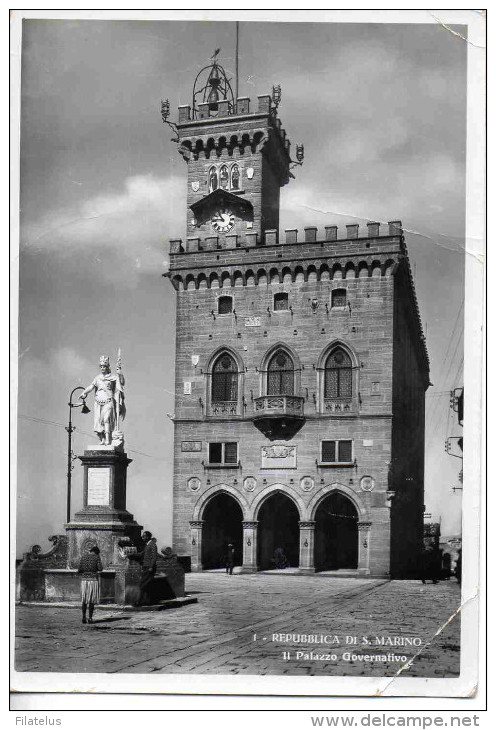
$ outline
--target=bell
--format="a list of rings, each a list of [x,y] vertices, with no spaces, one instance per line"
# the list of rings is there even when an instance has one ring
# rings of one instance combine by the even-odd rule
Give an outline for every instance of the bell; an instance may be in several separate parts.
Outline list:
[[[90,413],[90,409],[87,406],[85,402],[84,402],[82,406],[81,413],[88,414],[86,413]]]

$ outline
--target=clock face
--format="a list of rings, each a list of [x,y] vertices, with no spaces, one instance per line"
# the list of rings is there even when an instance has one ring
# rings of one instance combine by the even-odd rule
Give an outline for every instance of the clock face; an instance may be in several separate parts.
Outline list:
[[[213,230],[219,233],[226,233],[230,231],[234,226],[235,218],[233,213],[229,210],[225,210],[214,213],[211,219],[211,223]]]

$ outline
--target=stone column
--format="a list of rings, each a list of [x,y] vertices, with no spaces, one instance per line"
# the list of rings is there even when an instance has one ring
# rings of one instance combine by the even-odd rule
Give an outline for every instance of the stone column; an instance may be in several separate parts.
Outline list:
[[[299,521],[300,533],[300,542],[299,565],[299,572],[304,573],[315,573],[314,560],[314,545],[315,521]]]
[[[359,542],[358,551],[358,569],[359,575],[370,575],[370,569],[369,565],[370,559],[370,540],[371,522],[357,522],[358,532],[358,538]]]
[[[257,545],[258,529],[259,521],[243,521],[243,564],[241,570],[242,573],[254,573],[258,571],[257,558]]]
[[[201,558],[202,554],[202,531],[204,523],[204,520],[199,520],[195,521],[190,521],[191,535],[191,572],[202,572],[202,562]]]

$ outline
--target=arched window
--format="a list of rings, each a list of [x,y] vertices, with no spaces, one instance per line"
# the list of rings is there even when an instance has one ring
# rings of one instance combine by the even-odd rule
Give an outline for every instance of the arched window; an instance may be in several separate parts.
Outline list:
[[[267,373],[267,395],[294,395],[294,365],[292,359],[284,351],[280,350],[273,355],[268,364]]]
[[[352,398],[352,364],[349,356],[340,346],[331,352],[327,358],[325,364],[325,375],[324,398]]]
[[[234,164],[231,169],[231,189],[235,190],[239,190],[240,186],[240,172],[238,164]]]
[[[229,174],[228,169],[226,165],[223,165],[220,170],[220,187],[223,189],[228,189],[229,185]]]
[[[223,353],[216,361],[212,370],[212,403],[227,402],[235,402],[238,398],[238,374],[237,365],[232,356],[227,353]]]
[[[218,186],[218,182],[217,171],[215,167],[211,167],[209,173],[209,192],[212,192],[216,190]]]

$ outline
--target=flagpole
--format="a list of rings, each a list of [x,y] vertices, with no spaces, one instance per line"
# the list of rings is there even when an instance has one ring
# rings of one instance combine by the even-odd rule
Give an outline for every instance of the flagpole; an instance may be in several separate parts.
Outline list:
[[[239,21],[236,21],[236,40],[235,63],[235,106],[236,106],[239,93]]]

